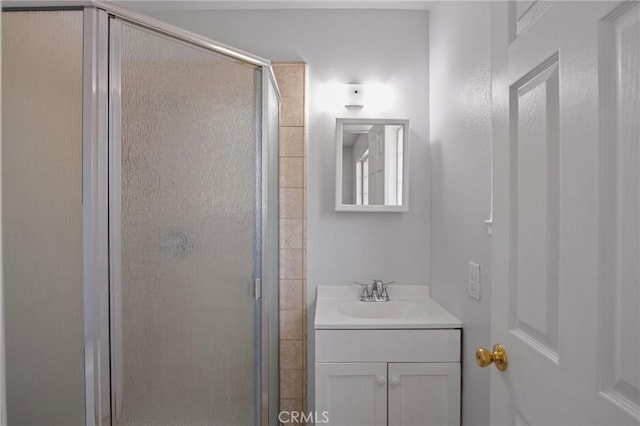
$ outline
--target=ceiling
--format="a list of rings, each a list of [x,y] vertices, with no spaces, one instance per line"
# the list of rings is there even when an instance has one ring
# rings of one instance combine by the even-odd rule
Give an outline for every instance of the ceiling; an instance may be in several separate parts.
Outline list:
[[[186,0],[182,1],[150,0],[143,1],[137,0],[121,0],[116,2],[134,9],[157,10],[197,10],[220,9],[390,9],[413,10],[429,10],[433,2],[428,0]]]

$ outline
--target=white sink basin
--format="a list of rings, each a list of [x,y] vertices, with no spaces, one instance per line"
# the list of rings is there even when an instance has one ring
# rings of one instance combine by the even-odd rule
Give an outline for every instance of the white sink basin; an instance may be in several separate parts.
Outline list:
[[[419,305],[413,302],[399,301],[376,302],[345,301],[338,304],[337,311],[343,315],[356,318],[385,319],[409,317],[413,317],[420,314],[421,310]]]
[[[344,286],[318,286],[317,293],[314,329],[433,329],[460,328],[463,323],[430,298],[429,286],[418,286],[398,285],[390,287],[388,291],[391,300],[387,302],[360,302],[360,287],[346,285]]]

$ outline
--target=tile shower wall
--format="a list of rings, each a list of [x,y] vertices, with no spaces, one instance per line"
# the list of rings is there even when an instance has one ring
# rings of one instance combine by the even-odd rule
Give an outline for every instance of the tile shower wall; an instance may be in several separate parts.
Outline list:
[[[306,411],[307,404],[306,397],[306,257],[307,141],[306,87],[307,83],[307,72],[305,63],[274,63],[274,69],[282,97],[280,131],[280,321],[280,411]]]

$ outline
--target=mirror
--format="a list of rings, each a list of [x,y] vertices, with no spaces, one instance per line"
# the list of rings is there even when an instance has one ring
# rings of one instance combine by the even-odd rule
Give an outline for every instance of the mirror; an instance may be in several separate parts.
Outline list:
[[[336,134],[336,211],[377,212],[397,212],[408,211],[408,144],[409,124],[408,120],[390,119],[352,119],[338,118]]]

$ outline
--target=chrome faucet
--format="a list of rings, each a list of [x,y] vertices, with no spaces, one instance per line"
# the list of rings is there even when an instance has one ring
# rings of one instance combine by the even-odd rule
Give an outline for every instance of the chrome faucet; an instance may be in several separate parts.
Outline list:
[[[382,301],[382,295],[384,291],[385,293],[383,281],[374,279],[372,285],[371,293],[371,297],[376,301]],[[388,294],[387,297],[388,299]]]
[[[371,285],[371,290],[369,290],[369,285],[364,283],[356,282],[355,283],[360,285],[362,289],[360,299],[360,301],[365,302],[385,302],[390,300],[387,290],[387,287],[391,284],[396,282],[394,281],[385,283],[381,280],[374,279]]]

